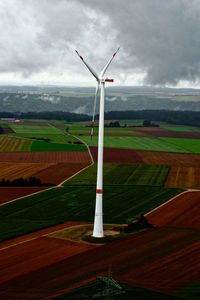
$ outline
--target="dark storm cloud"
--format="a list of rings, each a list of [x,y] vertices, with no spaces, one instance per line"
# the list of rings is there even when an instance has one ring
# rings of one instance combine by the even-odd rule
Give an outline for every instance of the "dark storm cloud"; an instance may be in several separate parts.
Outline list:
[[[122,1],[111,0],[93,1],[91,0],[87,2],[94,8],[104,12],[110,19],[114,28],[118,31],[117,40],[122,47],[128,58],[126,61],[128,69],[138,68],[147,72],[146,82],[154,84],[167,84],[165,83],[175,84],[181,80],[187,80],[192,81],[199,80],[200,74],[200,32],[199,28],[200,20],[200,1],[190,0],[172,0],[168,1],[160,0],[127,0],[122,3]]]
[[[86,57],[91,64],[100,69],[117,45],[122,47],[116,63],[112,65],[112,72],[119,75],[123,79],[129,74],[146,73],[145,82],[149,84],[169,84],[176,85],[180,80],[193,81],[199,81],[200,75],[200,33],[199,29],[200,15],[200,0],[172,0],[168,1],[160,0],[100,0],[58,0],[8,0],[0,3],[0,23],[1,27],[0,44],[0,73],[13,73],[27,76],[43,71],[56,74],[67,72],[71,74],[80,70],[80,64],[73,54],[76,46]],[[83,67],[80,72],[84,75],[89,75]]]

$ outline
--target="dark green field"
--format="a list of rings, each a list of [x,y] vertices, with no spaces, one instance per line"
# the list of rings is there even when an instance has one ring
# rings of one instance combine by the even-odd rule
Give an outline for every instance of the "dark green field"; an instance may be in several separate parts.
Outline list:
[[[38,151],[87,151],[87,147],[85,145],[81,144],[68,144],[52,143],[40,141],[33,141],[32,145],[31,146],[31,152]]]
[[[132,300],[136,299],[140,300],[171,300],[169,299],[175,300],[182,299],[177,296],[174,296],[161,293],[142,288],[134,286],[119,282],[120,285],[122,289],[125,293],[116,295],[115,294],[114,299],[119,300]],[[67,299],[73,300],[86,299],[93,299],[92,297],[96,295],[105,291],[106,285],[106,284],[98,279],[96,280],[91,282],[62,295],[54,298],[54,299],[58,299],[62,300]],[[105,299],[105,295],[103,298],[103,296],[96,299],[102,300]]]
[[[104,177],[103,181],[105,185],[142,185],[159,186],[163,186],[167,177],[170,167],[166,166],[156,165],[149,165],[139,164],[141,165],[133,164],[118,164],[104,163],[104,169],[103,171]],[[95,164],[85,170],[65,183],[65,185],[95,185],[96,183],[97,165]]]
[[[95,186],[86,186],[70,186],[58,188],[54,188],[7,204],[1,207],[0,215],[1,219],[0,238],[1,241],[19,235],[34,231],[51,225],[69,221],[93,222],[95,198]],[[121,185],[117,186],[104,186],[104,223],[127,223],[161,204],[182,191],[181,189],[175,189],[159,187],[141,186],[134,186]]]
[[[198,282],[192,285],[191,285],[184,289],[176,293],[175,295],[181,298],[189,300],[196,300],[200,298],[200,283],[198,280]]]

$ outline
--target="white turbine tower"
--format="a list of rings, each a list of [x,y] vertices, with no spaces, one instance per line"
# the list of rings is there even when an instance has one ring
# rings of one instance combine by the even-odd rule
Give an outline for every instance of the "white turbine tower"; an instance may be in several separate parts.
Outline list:
[[[105,82],[113,82],[113,79],[104,79],[104,75],[116,54],[119,50],[119,47],[116,52],[112,56],[99,75],[93,70],[83,58],[84,57],[80,56],[77,50],[75,50],[78,55],[97,81],[97,85],[95,95],[93,115],[92,123],[91,136],[93,135],[94,118],[95,112],[96,102],[98,91],[100,85],[100,104],[99,123],[98,146],[98,153],[97,174],[96,197],[95,213],[93,233],[93,237],[97,237],[99,238],[104,236],[103,227],[103,171],[103,151],[104,129],[104,94]]]

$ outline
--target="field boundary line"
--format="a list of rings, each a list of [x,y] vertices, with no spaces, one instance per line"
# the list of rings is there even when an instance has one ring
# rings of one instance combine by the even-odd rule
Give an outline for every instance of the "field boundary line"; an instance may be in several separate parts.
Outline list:
[[[85,141],[78,137],[74,135],[70,134],[67,134],[71,136],[72,136],[77,139],[84,144],[87,148],[92,162],[92,164],[94,164],[94,160],[89,147],[87,143]]]
[[[88,151],[89,154],[91,159],[91,163],[89,165],[82,169],[77,172],[62,182],[58,185],[56,186],[61,187],[62,187],[63,184],[74,177],[80,173],[94,164],[94,160],[90,150],[89,147],[86,142],[75,136],[70,134],[67,135],[70,135],[77,139],[81,142],[87,147]]]
[[[0,251],[5,250],[9,248],[17,246],[25,243],[28,242],[32,241],[41,237],[42,236],[36,236],[38,237],[34,237],[30,239],[26,240],[13,244],[10,245],[3,248],[0,248]]]
[[[4,203],[0,204],[0,206],[2,206],[10,203],[23,198],[31,196],[36,194],[41,193],[54,188],[58,187],[59,186],[55,186],[39,191],[26,195],[19,197]]]
[[[155,208],[150,211],[144,215],[145,217],[152,213],[153,212],[169,203],[177,198],[181,195],[186,194],[184,193],[195,192],[199,192],[200,190],[195,190],[189,189],[185,191],[184,191],[177,195],[173,197],[167,201]]]
[[[92,163],[88,165],[84,168],[80,170],[71,176],[60,183],[55,187],[63,187],[63,184],[77,175],[86,169],[93,165],[93,163]]]

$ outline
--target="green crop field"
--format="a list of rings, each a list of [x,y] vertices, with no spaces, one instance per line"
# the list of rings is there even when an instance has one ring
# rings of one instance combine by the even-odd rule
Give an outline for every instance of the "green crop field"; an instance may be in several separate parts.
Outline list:
[[[191,300],[195,300],[200,299],[200,283],[198,280],[198,282],[192,285],[191,285],[184,289],[176,293],[175,295],[183,299]]]
[[[117,127],[119,128],[109,127],[105,127],[104,130],[105,133],[136,133],[138,132],[127,128]],[[70,133],[90,133],[91,131],[91,127],[78,127],[80,128],[76,127],[71,127],[69,130]],[[98,132],[98,127],[95,127],[94,130],[94,132]]]
[[[73,143],[77,141],[77,139],[73,137],[66,134],[66,133],[59,129],[51,125],[47,126],[41,126],[21,125],[11,125],[11,128],[16,132],[9,135],[16,136],[25,138],[36,139],[40,139],[42,138],[49,139],[49,142],[60,143],[65,143],[67,144],[69,142]]]
[[[104,141],[104,146],[106,147],[121,148],[125,148],[141,150],[159,151],[168,152],[186,153],[190,153],[191,151],[184,148],[180,145],[170,142],[171,141],[166,138],[151,138],[147,137],[121,136],[105,136]],[[97,146],[98,138],[99,137],[95,136],[91,139],[91,137],[87,136],[81,136],[81,139],[91,146]]]
[[[31,148],[32,144],[32,142],[33,141],[20,138],[9,137],[4,135],[0,136],[0,152],[29,152]]]
[[[146,165],[140,164],[142,165],[132,164],[117,164],[105,163],[103,172],[104,176],[103,181],[105,185],[143,185],[162,186],[164,185],[169,171],[169,166],[153,165]],[[95,164],[85,170],[65,183],[65,185],[96,185],[97,164]]]
[[[200,139],[194,139],[176,138],[158,138],[161,140],[172,145],[182,148],[185,153],[193,153],[200,154]]]
[[[93,222],[95,199],[95,186],[69,186],[65,187],[55,188],[6,204],[0,208],[1,225],[0,232],[0,241],[27,233],[42,228],[67,221]],[[116,185],[115,187],[111,186],[104,186],[104,223],[126,223],[156,207],[184,190],[159,187]]]
[[[178,126],[180,127],[176,126],[161,126],[161,128],[162,128],[173,131],[178,132],[176,131],[181,132],[200,132],[200,128],[193,127],[191,126],[192,127],[188,126]]]
[[[66,144],[70,142],[72,143],[77,142],[77,139],[72,136],[71,136],[64,134],[56,134],[38,133],[25,133],[21,134],[16,134],[16,136],[19,136],[24,138],[35,139],[39,139],[43,138],[45,139],[49,139],[49,142],[58,143]],[[12,135],[13,137],[13,134]]]
[[[52,143],[40,141],[33,141],[31,148],[31,152],[40,151],[87,151],[87,147],[85,145],[81,144],[80,145],[70,144]]]

